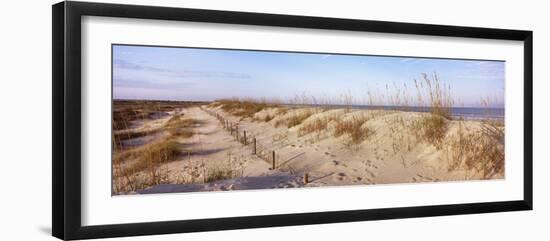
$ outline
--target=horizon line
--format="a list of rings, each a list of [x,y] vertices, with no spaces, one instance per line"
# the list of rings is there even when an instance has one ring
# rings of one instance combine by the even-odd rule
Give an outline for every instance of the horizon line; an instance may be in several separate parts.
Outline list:
[[[113,98],[112,101],[157,101],[180,102],[215,102],[224,99],[208,100],[187,100],[165,99],[148,99],[126,98]],[[407,106],[403,105],[399,106],[391,105],[380,105],[358,104],[352,104],[349,106],[360,106],[383,107],[399,107],[408,108],[433,108],[430,106],[419,106],[409,105]],[[347,104],[304,104],[282,103],[282,105],[311,106],[347,106]],[[452,106],[449,108],[465,108],[488,109],[505,109],[505,106],[499,107],[491,106],[487,107],[473,106]],[[273,102],[264,102],[267,103],[275,103]],[[241,100],[247,100],[245,99],[238,99]]]

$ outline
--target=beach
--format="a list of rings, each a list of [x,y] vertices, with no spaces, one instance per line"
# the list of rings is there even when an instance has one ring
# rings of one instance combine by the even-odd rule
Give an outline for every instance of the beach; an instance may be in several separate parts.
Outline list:
[[[497,179],[504,179],[504,126],[502,122],[457,118],[441,118],[429,112],[351,108],[293,107],[266,104],[258,105],[227,102],[212,102],[167,109],[151,118],[138,119],[130,121],[132,127],[114,131],[115,135],[127,134],[134,138],[119,138],[121,148],[114,150],[113,173],[113,195],[124,194],[236,190],[282,188],[413,183]],[[148,153],[149,157],[161,156],[158,162],[150,161],[149,165],[139,163],[139,154]],[[156,146],[159,142],[163,145],[159,150]]]

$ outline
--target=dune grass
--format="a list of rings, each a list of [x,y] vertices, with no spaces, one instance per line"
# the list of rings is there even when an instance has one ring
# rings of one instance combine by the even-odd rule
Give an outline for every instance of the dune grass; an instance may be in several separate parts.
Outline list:
[[[268,122],[272,120],[272,118],[273,120],[275,116],[273,115],[267,114],[269,115],[266,115],[263,119],[264,122]]]
[[[137,138],[142,137],[153,134],[157,132],[156,130],[130,130],[132,131],[127,131],[114,133],[115,142],[118,143],[119,143],[122,141]]]
[[[191,137],[194,133],[190,130],[190,126],[191,127],[202,124],[202,122],[196,119],[190,118],[184,118],[179,115],[175,115],[177,116],[173,116],[170,120],[168,120],[164,127],[164,129],[168,131],[172,136],[187,138]]]
[[[317,118],[312,121],[306,123],[300,127],[299,132],[299,136],[303,136],[308,134],[311,133],[318,133],[322,131],[323,130],[327,129],[328,123],[329,122],[328,118]]]
[[[283,126],[283,125],[287,127],[287,128],[291,128],[295,126],[299,125],[307,119],[314,114],[314,111],[310,109],[300,109],[300,110],[291,114],[286,114],[291,116],[285,117],[280,119],[275,122],[275,127]]]
[[[372,130],[363,125],[367,124],[368,118],[364,117],[359,117],[355,116],[350,119],[337,121],[333,134],[334,137],[339,137],[343,135],[347,135],[349,137],[349,141],[345,144],[350,145],[359,144],[368,138],[369,135],[372,134]]]
[[[174,115],[163,126],[156,131],[165,131],[167,134],[158,139],[152,141],[141,146],[129,149],[121,149],[122,144],[115,145],[113,156],[114,176],[114,185],[116,188],[113,193],[132,191],[167,182],[167,174],[161,168],[162,165],[176,160],[183,154],[189,155],[192,151],[182,147],[178,140],[180,138],[189,138],[194,134],[190,128],[202,122],[191,118],[183,118],[183,115]],[[140,132],[139,135],[145,135],[150,134],[149,132]],[[114,138],[113,142],[120,142],[120,138]]]
[[[305,120],[310,117],[314,113],[311,111],[302,111],[304,112],[293,115],[288,119],[287,120],[287,127],[290,128],[299,125]]]
[[[490,123],[482,123],[481,129],[473,132],[466,130],[462,121],[460,121],[456,137],[450,142],[448,147],[450,155],[451,155],[449,169],[451,171],[463,166],[468,170],[475,170],[481,173],[484,178],[489,178],[496,174],[503,174],[504,170],[504,132],[501,128]]]
[[[144,170],[148,170],[150,171],[159,165],[173,161],[181,154],[180,145],[174,138],[168,138],[163,140],[150,144],[134,153],[133,154],[137,157],[135,163],[129,167],[135,173]]]
[[[231,179],[237,177],[236,172],[230,168],[228,168],[223,166],[221,167],[215,167],[208,169],[204,178],[204,182],[207,183],[213,182],[215,181]]]
[[[441,116],[436,114],[428,113],[423,115],[417,120],[413,122],[412,126],[415,131],[414,133],[419,140],[429,143],[436,147],[437,149],[441,149],[443,144],[443,140],[447,132],[448,120]]]
[[[280,106],[275,103],[269,103],[266,101],[257,101],[252,99],[248,99],[242,100],[236,98],[234,99],[223,99],[215,101],[214,107],[220,106],[222,110],[223,110],[233,115],[240,117],[253,117],[254,114],[263,110],[267,108],[275,108]]]
[[[175,160],[183,153],[179,143],[172,137],[149,143],[143,146],[125,151],[115,153],[113,157],[113,163],[115,167],[114,174],[114,184],[117,188],[114,193],[133,191],[166,182],[166,173],[161,169],[161,165]]]
[[[441,149],[443,139],[447,131],[448,120],[451,120],[451,112],[454,101],[451,94],[451,89],[450,85],[446,85],[441,81],[436,73],[431,76],[422,73],[422,82],[414,81],[417,92],[418,103],[427,107],[429,114],[422,115],[422,117],[411,126],[415,129],[415,131],[417,138],[423,141],[433,144],[436,148]]]

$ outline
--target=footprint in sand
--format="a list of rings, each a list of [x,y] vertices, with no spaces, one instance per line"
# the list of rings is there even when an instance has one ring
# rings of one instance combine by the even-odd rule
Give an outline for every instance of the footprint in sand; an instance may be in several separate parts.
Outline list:
[[[373,178],[377,177],[376,176],[373,172],[367,169],[365,170],[367,174],[371,176]]]
[[[372,167],[376,169],[378,169],[378,166],[371,161],[370,160],[367,160],[362,162],[366,167]]]
[[[415,182],[430,182],[439,181],[439,179],[431,177],[424,176],[420,174],[417,174],[416,176],[411,179]]]
[[[344,173],[338,173],[338,174],[333,176],[333,179],[338,181],[342,181],[346,178],[346,174]]]
[[[339,165],[339,162],[335,160],[332,160],[332,161],[334,165]]]

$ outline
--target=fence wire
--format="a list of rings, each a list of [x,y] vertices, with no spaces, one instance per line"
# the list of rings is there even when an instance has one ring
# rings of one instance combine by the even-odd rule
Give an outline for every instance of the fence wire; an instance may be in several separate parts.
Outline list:
[[[218,120],[222,127],[239,143],[246,147],[245,150],[240,153],[248,153],[256,156],[269,164],[276,169],[290,164],[290,162],[301,160],[305,157],[305,152],[299,150],[293,151],[285,151],[285,154],[281,154],[279,150],[288,147],[288,137],[282,137],[278,134],[267,136],[258,136],[239,125],[238,121],[233,120],[236,118],[229,118],[218,112],[201,107],[201,109]]]

